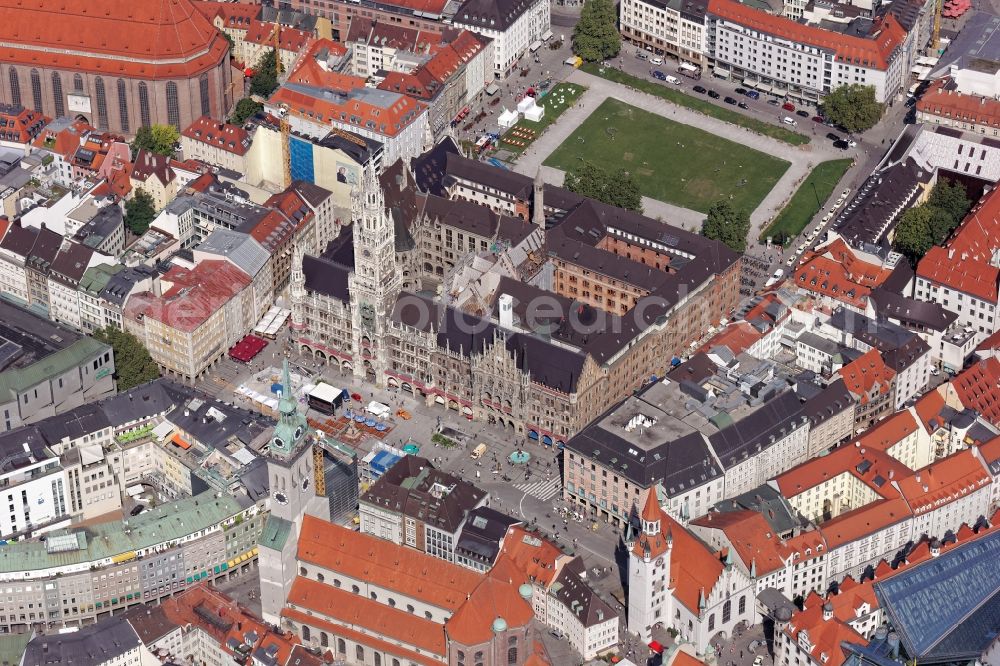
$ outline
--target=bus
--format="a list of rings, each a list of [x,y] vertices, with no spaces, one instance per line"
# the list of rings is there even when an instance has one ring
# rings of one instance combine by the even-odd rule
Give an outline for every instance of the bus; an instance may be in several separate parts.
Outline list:
[[[477,460],[482,457],[485,453],[487,449],[487,445],[484,443],[480,443],[476,447],[471,454],[471,459]]]

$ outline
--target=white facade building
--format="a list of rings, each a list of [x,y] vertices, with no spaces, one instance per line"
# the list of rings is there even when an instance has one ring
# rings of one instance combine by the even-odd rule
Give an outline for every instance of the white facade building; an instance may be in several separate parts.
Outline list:
[[[503,79],[511,72],[520,59],[536,41],[544,40],[551,35],[550,3],[546,0],[467,0],[458,10],[453,19],[453,26],[466,29],[492,40],[495,78]]]

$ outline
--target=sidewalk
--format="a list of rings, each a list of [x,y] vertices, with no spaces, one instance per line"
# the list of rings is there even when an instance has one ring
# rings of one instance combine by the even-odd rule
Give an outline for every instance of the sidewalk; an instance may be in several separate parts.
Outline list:
[[[670,103],[658,97],[577,70],[566,80],[588,87],[577,106],[566,111],[521,157],[513,168],[516,172],[533,177],[544,160],[573,133],[580,124],[609,96],[642,109],[675,121],[703,129],[713,134],[788,161],[790,166],[774,187],[751,214],[751,229],[748,237],[755,240],[763,227],[780,211],[812,168],[819,162],[845,156],[819,141],[800,147],[790,146],[774,139]],[[664,222],[690,230],[699,229],[705,214],[645,197],[643,197],[644,214],[651,217],[661,217]],[[565,175],[558,169],[543,166],[543,176],[547,182],[562,183]]]

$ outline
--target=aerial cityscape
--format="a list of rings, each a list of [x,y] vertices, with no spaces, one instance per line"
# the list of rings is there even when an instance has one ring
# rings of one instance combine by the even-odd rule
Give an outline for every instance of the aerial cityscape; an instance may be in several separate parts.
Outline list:
[[[0,666],[1000,666],[1000,0],[0,0]]]

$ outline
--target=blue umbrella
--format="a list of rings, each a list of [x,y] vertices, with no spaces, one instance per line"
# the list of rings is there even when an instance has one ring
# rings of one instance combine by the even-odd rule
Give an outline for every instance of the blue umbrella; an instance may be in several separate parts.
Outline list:
[[[377,431],[382,432],[386,431],[388,428],[385,424],[381,423],[380,423],[375,426]]]
[[[363,421],[366,426],[371,427],[375,427],[376,423],[375,419],[371,418],[368,418]]]
[[[352,411],[350,410],[346,410],[344,416],[348,419],[353,419],[354,415]]]
[[[363,415],[357,414],[353,417],[355,422],[362,423],[365,421],[365,417]]]

